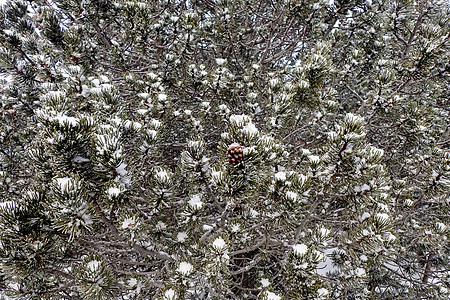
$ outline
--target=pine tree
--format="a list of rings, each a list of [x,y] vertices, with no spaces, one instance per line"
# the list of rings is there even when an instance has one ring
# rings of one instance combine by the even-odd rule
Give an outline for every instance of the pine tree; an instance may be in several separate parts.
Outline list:
[[[450,196],[449,108],[450,6],[446,1],[370,0],[301,1],[161,0],[154,1],[94,0],[9,1],[0,7],[0,115],[0,296],[18,299],[448,299],[450,292],[449,202]]]

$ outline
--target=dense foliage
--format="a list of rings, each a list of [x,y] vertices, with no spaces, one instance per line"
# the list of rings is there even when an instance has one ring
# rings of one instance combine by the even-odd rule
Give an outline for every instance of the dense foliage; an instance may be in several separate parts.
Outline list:
[[[3,75],[0,99],[0,292],[11,298],[26,299],[448,299],[450,291],[449,205],[450,201],[450,85],[450,6],[447,1],[363,0],[189,0],[80,0],[24,1],[10,0],[0,8],[0,71]]]

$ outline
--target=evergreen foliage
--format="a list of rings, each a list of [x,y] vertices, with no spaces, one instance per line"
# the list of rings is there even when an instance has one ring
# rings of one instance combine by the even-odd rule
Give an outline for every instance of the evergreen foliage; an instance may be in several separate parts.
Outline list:
[[[450,207],[450,144],[449,115],[450,5],[448,1],[376,0],[279,0],[149,0],[73,0],[33,1],[9,0],[0,7],[0,295],[15,299],[446,299],[450,298]]]

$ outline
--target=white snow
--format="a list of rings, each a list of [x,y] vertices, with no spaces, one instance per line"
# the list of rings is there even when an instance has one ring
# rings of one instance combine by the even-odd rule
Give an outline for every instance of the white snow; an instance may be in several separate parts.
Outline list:
[[[328,237],[331,232],[330,230],[324,227],[321,227],[320,229],[320,233],[323,238]]]
[[[314,164],[318,164],[320,161],[320,157],[315,155],[309,155],[308,158],[310,162]]]
[[[213,246],[215,249],[220,251],[221,250],[226,246],[226,242],[225,241],[222,237],[219,237],[215,239],[213,243]]]
[[[370,213],[366,212],[364,212],[362,216],[360,218],[361,221],[363,221],[369,218],[370,218],[371,214],[370,216]]]
[[[268,291],[266,291],[266,299],[269,300],[281,300],[281,297],[278,295],[272,292]]]
[[[93,260],[91,261],[87,264],[87,268],[92,272],[94,272],[98,270],[101,264],[102,263],[96,260]]]
[[[177,270],[180,274],[185,275],[185,276],[189,274],[193,271],[193,265],[188,262],[181,262],[178,267]]]
[[[325,288],[321,288],[317,290],[318,296],[320,297],[324,297],[328,295],[329,294],[329,290]]]
[[[57,178],[55,179],[59,187],[61,192],[63,192],[73,187],[74,183],[74,181],[72,178],[68,177],[64,177],[62,178]]]
[[[384,213],[378,213],[377,212],[376,217],[379,219],[383,221],[388,221],[390,219],[388,214]]]
[[[179,232],[177,235],[177,242],[182,243],[184,243],[186,240],[188,236],[186,232]]]
[[[137,96],[146,100],[147,99],[151,96],[150,95],[149,93],[138,93]]]
[[[167,95],[162,93],[158,94],[158,100],[162,102],[168,101],[167,100]]]
[[[275,178],[280,181],[285,181],[286,179],[286,173],[281,171],[279,173],[278,171],[275,175]]]
[[[173,300],[177,299],[176,294],[176,292],[171,288],[169,289],[164,293],[164,298],[162,299],[167,300]]]
[[[366,274],[365,270],[362,268],[356,268],[354,272],[356,276],[360,277],[364,277]]]
[[[392,242],[396,240],[395,234],[394,236],[391,232],[388,232],[385,237],[385,240],[389,242]]]
[[[200,195],[196,194],[197,195],[192,195],[190,200],[188,201],[188,205],[193,209],[198,210],[202,208],[203,204],[203,201],[202,203]]]
[[[287,198],[295,202],[298,200],[298,194],[295,192],[291,191],[287,191],[286,194],[286,198]]]
[[[222,104],[217,107],[222,111],[227,114],[230,112],[229,108],[224,104]]]
[[[126,163],[122,163],[116,168],[116,172],[121,176],[123,176],[127,175],[128,172],[125,169],[127,165]]]
[[[137,285],[137,281],[138,282],[136,278],[130,278],[128,281],[128,286],[132,288]]]
[[[169,180],[170,176],[168,172],[166,170],[160,169],[160,170],[156,172],[155,176],[157,180],[161,181],[165,181]]]
[[[299,180],[302,186],[303,186],[308,179],[308,176],[306,176],[302,174],[299,175]]]
[[[263,288],[266,287],[268,287],[270,285],[270,281],[266,278],[262,278],[260,281]]]
[[[61,126],[63,126],[67,125],[71,127],[76,127],[79,123],[80,119],[75,117],[71,117],[64,115],[59,115],[49,119],[50,121],[54,121],[58,122]]]
[[[447,225],[443,223],[439,222],[437,223],[436,224],[436,228],[441,232],[445,232],[446,228],[447,230]]]
[[[347,123],[358,125],[363,124],[365,119],[360,116],[355,115],[351,113],[347,113],[344,119],[344,122]]]
[[[157,129],[162,125],[161,121],[160,121],[156,119],[152,119],[150,122],[150,124],[154,127],[152,128]]]
[[[254,124],[250,122],[251,123],[249,123],[243,127],[242,131],[251,135],[254,135],[258,133],[259,132],[255,125]]]
[[[131,227],[133,227],[136,223],[136,219],[133,217],[125,219],[122,223],[121,228],[124,229]]]
[[[231,115],[230,118],[229,117],[231,123],[235,123],[237,125],[242,125],[247,122],[251,122],[250,117],[246,115]]]
[[[227,61],[226,59],[220,58],[216,58],[216,61],[217,65],[222,66],[220,65],[224,65]]]
[[[306,254],[308,250],[308,249],[307,245],[303,244],[297,244],[293,246],[293,249],[294,255],[298,256],[302,256]]]
[[[163,230],[167,228],[167,226],[164,222],[160,221],[156,224],[157,231],[158,229],[159,231]]]
[[[120,188],[115,187],[111,187],[107,190],[107,194],[111,197],[117,197],[121,192]]]
[[[231,232],[235,233],[241,230],[241,228],[239,224],[234,224],[231,228]]]
[[[0,202],[0,209],[4,209],[8,207],[12,207],[12,208],[16,206],[16,205],[15,201],[7,201],[3,202]]]
[[[155,130],[147,130],[147,133],[150,138],[154,140],[155,138],[156,140],[157,135],[157,131]]]

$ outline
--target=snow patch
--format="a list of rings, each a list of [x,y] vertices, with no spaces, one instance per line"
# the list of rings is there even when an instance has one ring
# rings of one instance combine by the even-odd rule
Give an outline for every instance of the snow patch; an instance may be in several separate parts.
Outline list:
[[[192,198],[188,201],[188,205],[193,209],[198,210],[202,208],[203,206],[203,201],[202,203],[200,195],[196,194],[198,195],[194,195],[190,197]]]
[[[188,262],[181,262],[178,267],[177,270],[179,273],[185,276],[190,274],[193,270],[193,265]]]
[[[216,238],[213,243],[213,247],[217,250],[223,250],[221,249],[225,248],[226,244],[225,240],[223,238],[219,237],[220,238]]]
[[[87,265],[87,268],[92,272],[94,272],[98,270],[100,268],[101,262],[96,260],[94,260],[90,261]]]
[[[303,256],[307,253],[308,249],[307,245],[303,244],[297,244],[293,246],[293,249],[294,255],[299,256]]]

